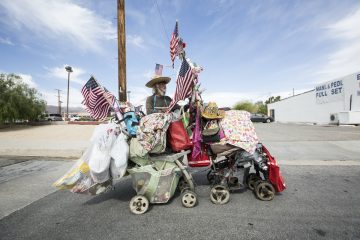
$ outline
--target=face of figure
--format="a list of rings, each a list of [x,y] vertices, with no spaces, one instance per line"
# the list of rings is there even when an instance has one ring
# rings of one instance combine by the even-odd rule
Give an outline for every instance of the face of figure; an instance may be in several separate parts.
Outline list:
[[[164,96],[166,92],[166,83],[164,82],[160,82],[162,83],[158,83],[154,85],[154,90],[155,94],[160,96]]]

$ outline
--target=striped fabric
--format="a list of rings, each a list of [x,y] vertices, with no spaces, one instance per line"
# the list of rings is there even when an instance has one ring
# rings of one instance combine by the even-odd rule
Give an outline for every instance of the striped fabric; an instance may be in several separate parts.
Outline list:
[[[102,119],[106,117],[107,117],[109,111],[112,106],[114,105],[115,101],[115,97],[109,92],[105,89],[100,86],[99,85],[94,78],[95,77],[91,77],[81,90],[82,95],[84,96],[84,100],[82,102],[86,107],[87,112],[89,112],[90,116],[95,119]]]
[[[193,70],[185,58],[183,60],[179,73],[176,83],[176,89],[174,97],[171,103],[170,104],[168,111],[172,111],[170,110],[175,106],[178,101],[183,100],[191,96],[194,85],[195,84],[197,84],[197,76],[193,71]]]
[[[170,43],[170,55],[173,66],[174,68],[174,62],[175,58],[178,54],[179,37],[178,36],[178,22],[176,22],[175,28],[173,33],[172,36]]]

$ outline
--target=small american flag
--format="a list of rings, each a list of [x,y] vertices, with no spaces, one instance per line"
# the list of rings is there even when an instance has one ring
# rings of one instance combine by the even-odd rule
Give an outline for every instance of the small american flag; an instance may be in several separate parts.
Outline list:
[[[159,64],[156,64],[155,71],[155,75],[160,76],[162,76],[163,65]]]
[[[107,116],[110,109],[114,104],[115,100],[115,97],[109,92],[105,89],[104,89],[100,86],[99,85],[94,78],[95,77],[91,77],[81,90],[82,95],[84,96],[84,100],[82,102],[86,107],[86,109],[89,113],[92,118],[99,119],[105,118]]]
[[[193,71],[186,59],[183,59],[183,61],[181,65],[178,77],[176,83],[176,89],[174,97],[171,103],[170,104],[168,111],[170,111],[175,105],[178,101],[186,99],[186,98],[191,96],[192,91],[194,84],[197,84],[197,76]]]
[[[170,52],[171,60],[173,64],[173,68],[174,66],[174,62],[175,58],[178,54],[178,46],[179,42],[178,31],[178,22],[176,22],[174,31],[172,35],[172,37],[170,43]]]

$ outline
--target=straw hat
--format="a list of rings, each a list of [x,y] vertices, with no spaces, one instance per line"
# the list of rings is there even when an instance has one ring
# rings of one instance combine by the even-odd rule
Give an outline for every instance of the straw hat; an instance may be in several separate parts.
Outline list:
[[[154,75],[156,76],[153,76],[151,80],[147,83],[146,84],[145,86],[151,88],[153,88],[153,85],[157,84],[155,83],[165,82],[166,84],[170,82],[171,78],[169,77]]]
[[[225,114],[225,111],[223,110],[219,110],[217,104],[214,102],[209,102],[209,104],[203,109],[202,113],[201,113],[204,118],[211,119],[219,119],[224,118]]]

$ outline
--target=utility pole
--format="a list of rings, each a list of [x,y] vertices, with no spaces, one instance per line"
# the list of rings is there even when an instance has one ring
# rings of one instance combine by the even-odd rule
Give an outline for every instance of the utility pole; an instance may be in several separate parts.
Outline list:
[[[58,91],[58,114],[61,114],[61,102],[62,104],[60,97],[60,91],[62,90],[58,89],[54,89]]]
[[[69,106],[69,91],[70,77],[70,73],[74,71],[73,70],[71,66],[65,66],[65,69],[68,73],[68,77],[67,92],[67,103],[66,114],[66,118],[64,119],[68,120],[69,118],[68,108]]]
[[[121,102],[126,102],[127,98],[126,93],[127,95],[126,86],[126,56],[125,41],[126,37],[125,32],[125,0],[117,0],[117,8],[118,30],[118,78],[119,94],[119,98]]]

